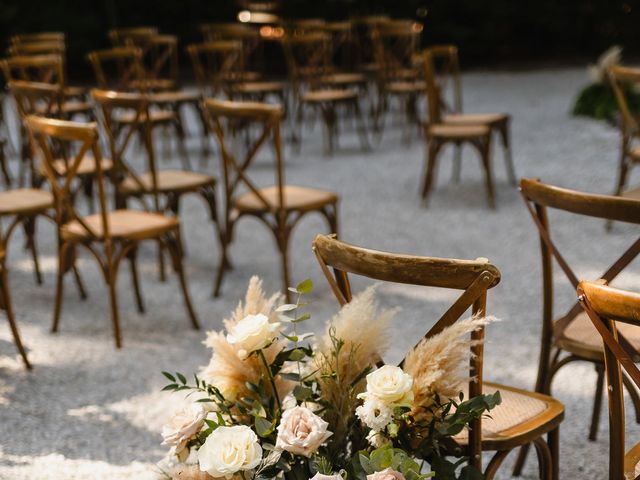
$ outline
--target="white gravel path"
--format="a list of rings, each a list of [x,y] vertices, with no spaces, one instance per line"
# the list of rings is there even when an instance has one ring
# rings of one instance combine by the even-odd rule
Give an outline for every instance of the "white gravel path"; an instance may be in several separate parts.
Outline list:
[[[120,278],[120,301],[124,348],[116,352],[112,340],[107,299],[93,259],[83,255],[81,269],[91,297],[83,303],[69,280],[59,334],[49,334],[53,302],[56,258],[53,228],[44,221],[38,227],[45,284],[39,288],[34,282],[32,268],[18,233],[10,248],[11,287],[19,325],[35,369],[28,374],[18,360],[6,326],[0,326],[0,479],[86,479],[153,478],[152,467],[164,454],[159,433],[162,424],[180,402],[177,396],[159,392],[164,383],[160,370],[195,371],[208,360],[208,350],[201,344],[206,330],[220,328],[222,317],[235,305],[252,273],[262,276],[269,291],[280,288],[279,262],[270,233],[253,219],[240,222],[231,253],[235,268],[226,278],[221,299],[210,298],[218,251],[205,208],[194,198],[185,201],[182,217],[188,253],[186,262],[192,297],[205,330],[196,332],[189,328],[175,278],[159,284],[156,271],[155,247],[142,250],[140,264],[147,314],[137,315],[126,267]],[[489,328],[486,350],[486,378],[523,387],[532,387],[537,366],[541,308],[541,288],[539,248],[533,225],[516,190],[508,185],[500,148],[494,154],[499,210],[487,210],[481,172],[474,152],[465,150],[462,183],[450,184],[452,151],[443,154],[438,182],[429,209],[421,208],[418,193],[423,163],[423,142],[401,143],[400,120],[392,120],[381,144],[370,153],[362,154],[350,125],[343,128],[340,151],[330,160],[323,156],[319,122],[312,133],[306,131],[302,153],[287,152],[289,182],[332,189],[341,195],[340,219],[343,239],[379,249],[435,256],[466,258],[487,257],[502,270],[502,282],[490,294],[488,311],[504,321]],[[518,176],[538,176],[550,183],[608,194],[614,185],[619,144],[616,130],[602,123],[572,118],[567,114],[575,95],[586,80],[583,69],[478,73],[463,76],[467,111],[509,111],[513,116],[514,155]],[[595,377],[592,366],[576,365],[565,368],[556,378],[553,391],[568,407],[562,430],[561,471],[563,479],[605,478],[608,460],[607,415],[603,413],[599,441],[586,441]],[[551,219],[559,243],[581,277],[596,278],[637,235],[637,228],[619,224],[607,235],[602,222],[554,214]],[[404,311],[396,317],[397,341],[388,360],[393,361],[436,319],[451,297],[450,293],[386,285],[382,290],[385,303],[402,305]],[[313,278],[317,287],[313,296],[316,329],[337,307],[309,249],[314,235],[326,229],[320,217],[309,217],[298,226],[292,247],[293,279]],[[558,271],[557,305],[562,308],[573,302],[573,291]],[[640,284],[637,261],[616,284],[638,289]],[[267,157],[255,167],[260,183],[272,182]],[[637,438],[639,429],[632,421],[628,427],[630,442]],[[533,460],[528,462],[525,478],[537,478]],[[191,141],[192,158],[197,161],[198,141]],[[219,172],[216,158],[207,167]],[[503,468],[501,478],[510,478],[510,469]]]

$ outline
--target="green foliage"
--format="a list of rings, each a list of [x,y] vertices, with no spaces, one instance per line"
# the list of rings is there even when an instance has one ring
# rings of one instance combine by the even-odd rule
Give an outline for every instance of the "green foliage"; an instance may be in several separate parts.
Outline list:
[[[359,480],[366,480],[366,476],[389,468],[402,473],[407,480],[421,480],[435,476],[434,472],[422,474],[420,465],[402,449],[394,448],[390,445],[376,449],[369,454],[365,451],[360,451],[354,459],[354,466],[353,470],[355,478]]]
[[[612,88],[608,85],[594,83],[584,88],[577,97],[575,104],[572,110],[572,115],[590,117],[595,119],[613,122],[618,111],[618,105]],[[631,86],[625,86],[625,94],[629,107],[632,112],[640,112],[640,95],[634,91]]]

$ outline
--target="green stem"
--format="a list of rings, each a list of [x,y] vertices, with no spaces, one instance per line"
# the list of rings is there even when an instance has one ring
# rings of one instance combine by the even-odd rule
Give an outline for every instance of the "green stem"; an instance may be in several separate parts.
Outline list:
[[[281,402],[279,396],[275,383],[275,379],[272,372],[270,367],[265,357],[262,349],[258,350],[258,354],[260,357],[267,372],[267,375],[271,384],[278,407],[278,414],[280,414],[282,410]]]

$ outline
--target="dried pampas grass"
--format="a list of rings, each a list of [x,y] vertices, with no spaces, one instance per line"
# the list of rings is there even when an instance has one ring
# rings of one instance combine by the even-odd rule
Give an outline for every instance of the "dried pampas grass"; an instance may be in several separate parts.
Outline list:
[[[443,399],[457,398],[465,383],[469,381],[469,363],[471,355],[470,349],[477,343],[471,339],[471,333],[478,330],[493,321],[498,320],[494,317],[469,317],[455,323],[438,334],[432,337],[423,339],[406,357],[403,368],[405,372],[413,376],[414,410],[413,414],[418,417],[425,415],[424,407],[428,408],[434,404],[436,394]]]
[[[246,382],[257,383],[264,375],[264,367],[260,359],[255,355],[245,359],[240,356],[238,347],[227,342],[225,331],[210,331],[204,344],[214,351],[209,364],[200,371],[199,376],[204,380],[217,387],[226,398],[231,400],[243,396],[253,397],[253,393],[246,387]],[[248,315],[262,314],[267,316],[272,323],[278,320],[278,314],[275,310],[281,301],[282,296],[279,292],[267,298],[262,288],[262,281],[255,275],[250,280],[244,303],[240,302],[229,318],[223,321],[227,330]],[[276,340],[267,348],[263,350],[267,362],[271,363],[279,352],[286,346],[282,340]],[[291,382],[277,380],[275,385],[282,399],[291,389]]]

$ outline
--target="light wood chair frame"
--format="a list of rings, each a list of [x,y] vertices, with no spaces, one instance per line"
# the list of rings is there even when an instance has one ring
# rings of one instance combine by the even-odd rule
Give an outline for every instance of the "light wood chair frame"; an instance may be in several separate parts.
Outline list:
[[[636,466],[640,461],[640,442],[625,453],[625,430],[624,399],[623,392],[625,384],[624,378],[630,378],[636,387],[640,388],[640,372],[634,360],[640,354],[634,349],[629,351],[616,327],[618,321],[640,327],[640,294],[610,287],[604,279],[595,282],[581,281],[578,286],[577,293],[580,304],[591,320],[603,339],[605,368],[608,388],[609,422],[609,480],[640,479],[640,475],[636,475]],[[622,368],[627,376],[623,377]]]
[[[63,298],[64,276],[69,269],[77,247],[84,247],[96,259],[108,287],[111,307],[111,317],[115,344],[118,349],[122,346],[117,299],[116,282],[119,267],[123,259],[128,258],[130,262],[134,291],[139,312],[144,311],[138,279],[135,254],[139,245],[144,239],[116,237],[111,234],[109,222],[109,208],[107,204],[106,183],[100,164],[101,156],[97,126],[94,122],[86,124],[31,116],[25,120],[34,142],[40,148],[45,160],[44,165],[47,176],[55,201],[55,216],[59,229],[59,263],[52,331],[57,333],[60,317]],[[97,234],[77,211],[74,205],[74,178],[84,155],[90,150],[97,161],[97,179],[102,235]],[[177,221],[172,229],[156,234],[154,239],[162,244],[171,255],[174,269],[178,275],[187,313],[194,329],[199,329],[197,318],[190,299],[182,263],[182,244],[180,236],[180,225]],[[53,166],[54,159],[50,146],[51,139],[59,141],[78,142],[82,145],[71,161],[66,177],[62,180],[56,173]],[[65,238],[60,231],[62,227],[72,221],[78,222],[85,234],[80,240]],[[104,247],[101,253],[97,247],[98,243]]]
[[[240,218],[246,215],[252,216],[264,223],[273,234],[281,257],[283,289],[288,298],[288,287],[291,286],[289,271],[289,243],[293,229],[302,218],[312,212],[320,213],[326,220],[331,232],[338,232],[338,201],[310,210],[301,211],[286,208],[284,194],[285,182],[284,163],[280,127],[283,115],[282,107],[270,104],[243,102],[227,102],[214,99],[205,99],[205,109],[211,130],[216,136],[222,156],[224,188],[224,224],[221,257],[214,287],[214,297],[219,295],[225,271],[229,269],[228,250],[233,238],[233,229]],[[246,173],[259,152],[269,140],[272,144],[275,157],[275,178],[278,191],[276,204],[270,203],[262,194],[259,188]],[[249,121],[262,127],[260,135],[247,149],[243,159],[236,158],[227,144],[225,137],[224,121],[239,121]],[[240,211],[234,207],[234,199],[239,187],[245,187],[255,195],[264,206],[264,211],[255,212],[247,211]]]
[[[588,348],[583,351],[573,346],[569,352],[558,341],[570,324],[583,309],[577,301],[562,317],[556,318],[553,311],[553,262],[554,258],[573,288],[577,288],[579,283],[578,277],[552,239],[547,210],[552,209],[585,216],[636,224],[640,224],[640,201],[612,196],[587,193],[547,185],[536,179],[522,179],[520,183],[520,191],[526,207],[531,216],[539,234],[542,264],[542,281],[543,308],[541,342],[539,364],[535,390],[550,395],[552,381],[557,372],[569,363],[584,361],[593,363],[598,375],[589,435],[589,440],[595,440],[597,436],[604,384],[605,368],[602,355],[595,356]],[[640,253],[640,237],[600,276],[609,283],[628,266]],[[624,382],[632,400],[636,411],[636,418],[640,423],[640,396],[629,378],[625,377]],[[514,470],[516,475],[520,473],[526,457],[526,451],[522,451]],[[568,355],[560,357],[565,350]]]
[[[378,281],[457,290],[462,293],[425,334],[427,338],[437,334],[457,321],[471,308],[473,316],[486,316],[487,291],[499,283],[501,275],[498,269],[485,258],[473,260],[461,260],[387,253],[356,246],[337,240],[335,235],[318,235],[313,242],[313,250],[323,273],[341,306],[351,301],[353,297],[348,274],[366,277]],[[470,423],[468,445],[455,448],[455,454],[467,456],[470,464],[482,471],[482,451],[495,451],[484,472],[486,480],[491,480],[512,450],[525,444],[533,444],[538,452],[542,479],[558,479],[559,445],[559,425],[563,418],[561,414],[552,418],[524,438],[508,439],[497,443],[482,440],[482,418]],[[471,348],[470,373],[469,391],[469,399],[483,393],[483,381],[484,327],[470,334],[476,344]],[[543,434],[548,434],[548,443],[543,440]]]

